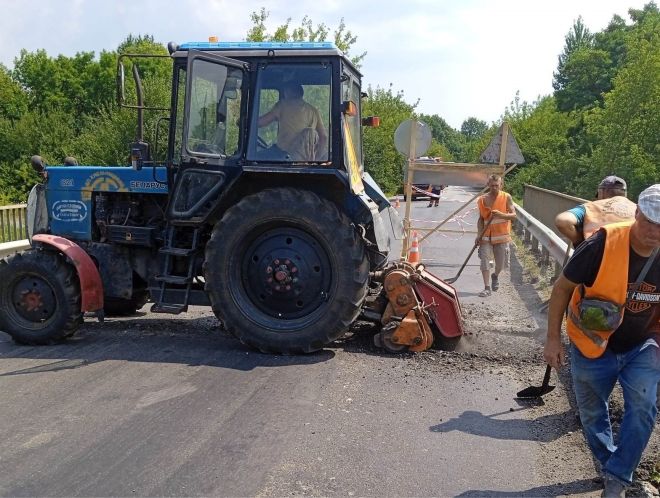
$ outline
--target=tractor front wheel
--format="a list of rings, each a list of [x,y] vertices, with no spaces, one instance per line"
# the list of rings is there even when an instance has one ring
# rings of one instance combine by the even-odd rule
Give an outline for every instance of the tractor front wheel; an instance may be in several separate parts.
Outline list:
[[[288,354],[313,352],[322,348],[342,335],[357,316],[366,295],[369,266],[363,242],[347,217],[332,203],[311,192],[285,188],[274,188],[250,195],[228,210],[215,227],[206,248],[204,271],[206,286],[214,312],[228,330],[243,342],[262,351]]]
[[[0,261],[0,280],[3,284],[0,290],[0,329],[8,334],[18,343],[40,345],[58,341],[74,334],[83,320],[80,305],[80,286],[74,267],[65,261],[63,256],[47,250],[29,250]]]

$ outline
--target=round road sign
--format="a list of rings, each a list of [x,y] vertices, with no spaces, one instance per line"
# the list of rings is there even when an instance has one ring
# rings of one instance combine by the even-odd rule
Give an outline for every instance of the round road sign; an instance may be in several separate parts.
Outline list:
[[[407,157],[411,157],[411,142],[414,148],[414,157],[419,157],[424,155],[427,151],[431,143],[432,136],[429,126],[422,122],[409,119],[402,122],[397,128],[394,135],[394,141],[396,149],[402,154]]]

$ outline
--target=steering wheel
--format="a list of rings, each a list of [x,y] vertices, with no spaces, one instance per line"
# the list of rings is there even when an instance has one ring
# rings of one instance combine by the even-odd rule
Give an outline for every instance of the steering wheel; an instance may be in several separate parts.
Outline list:
[[[219,154],[219,150],[217,146],[217,145],[214,144],[209,142],[210,143],[200,143],[193,149],[197,152],[205,153],[210,154]]]
[[[261,136],[257,135],[257,146],[263,149],[268,149],[270,146]]]

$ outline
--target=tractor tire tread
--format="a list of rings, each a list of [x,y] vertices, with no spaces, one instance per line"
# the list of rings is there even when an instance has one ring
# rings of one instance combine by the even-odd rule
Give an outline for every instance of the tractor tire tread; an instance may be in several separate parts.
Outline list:
[[[309,353],[320,349],[342,336],[359,314],[361,306],[367,296],[368,262],[362,242],[346,216],[342,214],[335,205],[310,191],[287,188],[274,188],[261,191],[244,198],[234,206],[230,208],[216,225],[206,248],[206,257],[203,265],[207,291],[210,295],[213,311],[227,330],[242,342],[265,353],[277,353],[290,354]],[[228,319],[224,301],[217,298],[228,284],[221,274],[222,270],[210,262],[217,259],[214,255],[221,254],[226,243],[226,234],[232,233],[249,220],[257,218],[269,210],[270,206],[296,206],[295,211],[298,218],[313,226],[321,226],[330,233],[335,234],[338,245],[348,248],[350,264],[353,269],[353,278],[347,280],[352,288],[338,294],[325,316],[332,315],[333,324],[329,327],[318,326],[314,337],[298,343],[279,342],[276,346],[261,337],[255,337],[250,331],[246,331],[246,325],[244,321]]]
[[[45,270],[46,274],[61,284],[62,300],[61,305],[66,305],[66,309],[60,309],[59,326],[55,327],[41,337],[35,337],[16,327],[16,323],[9,317],[6,311],[0,314],[0,329],[8,333],[18,344],[33,345],[47,345],[60,342],[75,334],[79,326],[83,321],[83,314],[80,307],[81,296],[79,283],[74,266],[66,261],[64,257],[58,253],[48,250],[28,250],[0,260],[0,280],[8,281],[9,276],[7,272],[14,273],[27,265]],[[3,306],[7,306],[7,296],[0,294],[0,302]]]

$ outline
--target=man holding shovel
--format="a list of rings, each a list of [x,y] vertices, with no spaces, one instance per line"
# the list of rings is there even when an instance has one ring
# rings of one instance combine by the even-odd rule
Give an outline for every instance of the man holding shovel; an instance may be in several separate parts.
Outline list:
[[[479,215],[477,227],[478,235],[475,241],[475,245],[479,246],[478,254],[480,259],[480,266],[484,283],[484,290],[478,295],[482,297],[491,296],[491,291],[497,291],[499,286],[499,275],[504,266],[508,244],[511,240],[510,234],[511,230],[511,220],[516,218],[515,208],[511,196],[502,190],[502,178],[498,175],[491,175],[488,180],[489,191],[478,198],[477,203],[479,210]],[[494,271],[491,277],[489,262],[492,258],[496,261]]]
[[[571,370],[576,398],[585,437],[604,474],[604,496],[624,496],[652,432],[656,415],[657,387],[660,376],[660,261],[657,256],[660,245],[660,183],[646,189],[640,194],[634,221],[616,223],[605,226],[579,246],[553,288],[548,311],[548,329],[544,357],[548,365],[558,369],[565,359],[561,338],[561,326],[564,313],[568,306],[567,332],[571,343]],[[624,400],[624,414],[618,439],[615,446],[608,410],[608,400],[617,379],[622,386]]]

